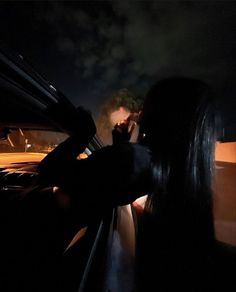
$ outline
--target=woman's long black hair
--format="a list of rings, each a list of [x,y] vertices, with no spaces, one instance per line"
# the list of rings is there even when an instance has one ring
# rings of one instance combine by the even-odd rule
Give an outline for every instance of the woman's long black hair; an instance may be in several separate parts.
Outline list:
[[[143,108],[143,114],[140,131],[143,138],[142,143],[147,145],[151,148],[153,156],[153,191],[146,201],[142,238],[143,246],[141,252],[144,256],[140,263],[144,266],[154,259],[158,262],[156,269],[160,271],[173,270],[172,276],[178,275],[176,279],[180,281],[182,271],[201,269],[205,269],[214,247],[214,232],[212,198],[212,192],[211,188],[214,160],[214,147],[216,139],[216,120],[213,94],[205,83],[196,79],[180,77],[176,77],[163,80],[154,85],[147,95]],[[156,259],[154,254],[158,255]],[[188,278],[191,278],[189,273]]]

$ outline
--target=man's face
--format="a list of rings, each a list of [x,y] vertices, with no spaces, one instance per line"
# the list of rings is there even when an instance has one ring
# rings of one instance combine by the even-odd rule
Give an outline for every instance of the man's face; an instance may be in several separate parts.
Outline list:
[[[130,111],[127,109],[123,107],[121,107],[117,110],[113,111],[110,115],[110,120],[111,124],[113,127],[119,122],[127,119],[130,114]]]
[[[121,107],[117,110],[112,112],[110,116],[110,121],[113,128],[117,123],[118,123],[125,120],[129,117],[131,113],[128,109]],[[139,133],[139,127],[137,123],[132,121],[130,121],[129,124],[129,131],[131,131],[130,134],[131,132],[130,142],[137,142]]]

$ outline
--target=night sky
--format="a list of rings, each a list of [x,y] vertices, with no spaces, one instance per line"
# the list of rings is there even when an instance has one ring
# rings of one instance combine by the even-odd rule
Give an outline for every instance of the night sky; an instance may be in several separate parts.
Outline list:
[[[75,105],[82,105],[91,110],[94,116],[98,114],[98,109],[104,99],[117,89],[127,88],[139,95],[145,95],[147,90],[155,80],[172,75],[180,75],[194,76],[205,80],[219,90],[228,91],[233,95],[236,91],[234,79],[236,69],[236,1],[187,1],[183,2],[171,1],[140,2],[114,1],[78,1],[74,2],[50,1],[14,1],[6,2],[0,1],[0,30],[1,40],[18,52],[40,73],[56,87],[62,91]]]

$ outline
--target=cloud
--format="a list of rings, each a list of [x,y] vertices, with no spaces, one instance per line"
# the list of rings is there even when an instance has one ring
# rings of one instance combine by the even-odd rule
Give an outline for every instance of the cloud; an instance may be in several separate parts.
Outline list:
[[[223,83],[229,76],[233,74],[234,68],[232,60],[236,47],[234,40],[236,6],[232,3],[214,2],[198,2],[194,1],[180,2],[147,1],[139,2],[115,1],[111,2],[95,2],[69,5],[63,2],[55,2],[45,16],[50,27],[56,37],[55,47],[59,52],[72,57],[72,65],[78,73],[78,82],[82,84],[93,84],[93,92],[101,95],[115,87],[132,87],[143,93],[154,80],[166,76],[178,74],[195,76],[209,80],[214,83]],[[90,8],[93,3],[94,9]]]
[[[92,20],[90,16],[87,13],[80,9],[76,9],[72,11],[70,15],[68,15],[68,19],[72,22],[72,25],[76,25],[79,29],[82,29],[87,31],[91,30],[93,26],[92,25]]]
[[[111,68],[107,68],[107,69],[104,73],[101,78],[102,79],[108,82],[108,84],[113,84],[111,83],[117,82],[119,75],[119,71],[117,67],[109,67]]]
[[[83,68],[84,72],[83,73],[83,77],[87,78],[88,77],[92,76],[95,69],[96,64],[98,61],[98,57],[93,55],[92,55],[84,59],[83,60]]]
[[[111,56],[116,60],[124,60],[126,56],[127,53],[125,47],[121,45],[117,44],[119,45],[117,45],[113,47],[112,46],[111,52]]]
[[[65,37],[66,38],[61,38],[57,40],[57,46],[58,50],[65,54],[70,54],[74,52],[75,50],[75,44],[73,40],[69,38]]]
[[[203,77],[210,80],[222,78],[222,70],[229,70],[223,63],[229,64],[227,55],[225,51],[226,44],[222,44],[222,37],[227,40],[227,51],[236,47],[232,44],[233,36],[229,36],[229,32],[232,31],[235,26],[233,19],[235,15],[235,7],[232,3],[228,6],[221,3],[171,3],[164,4],[160,2],[138,3],[126,3],[122,2],[116,4],[115,9],[118,15],[126,18],[126,26],[124,32],[124,43],[131,59],[126,68],[127,75],[134,74],[137,78],[137,83],[141,75],[144,75],[151,80],[157,77],[175,74],[193,75]]]

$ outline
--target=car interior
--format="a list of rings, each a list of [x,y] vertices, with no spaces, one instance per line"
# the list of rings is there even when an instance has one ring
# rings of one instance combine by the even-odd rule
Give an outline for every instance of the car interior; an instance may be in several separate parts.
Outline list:
[[[135,242],[129,243],[134,239],[137,220],[136,215],[131,205],[116,208],[105,214],[102,220],[91,225],[82,230],[77,230],[69,227],[73,218],[68,217],[64,209],[57,205],[54,194],[55,190],[51,187],[38,185],[37,164],[65,138],[75,131],[71,117],[76,114],[76,109],[61,92],[57,91],[53,86],[25,63],[22,57],[3,47],[0,51],[0,195],[0,209],[1,239],[0,254],[1,276],[0,291],[62,291],[70,292],[77,291],[102,291],[109,273],[109,257],[112,251],[112,240],[116,231],[127,242],[126,234],[130,232],[127,247],[132,255],[134,251]],[[236,266],[236,115],[236,105],[234,97],[222,100],[220,108],[222,118],[221,133],[216,146],[216,173],[213,187],[215,192],[214,207],[216,234],[219,245],[219,258],[221,270],[233,276]],[[96,135],[79,158],[84,158],[103,146]],[[49,143],[45,142],[50,133],[54,133]],[[36,144],[36,139],[41,138],[42,144]],[[68,119],[62,119],[66,111]],[[15,147],[18,140],[19,148]]]

